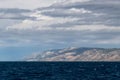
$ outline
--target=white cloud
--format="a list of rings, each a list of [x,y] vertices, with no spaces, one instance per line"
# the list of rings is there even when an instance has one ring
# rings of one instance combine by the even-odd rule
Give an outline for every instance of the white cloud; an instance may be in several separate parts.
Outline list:
[[[83,8],[79,9],[73,8],[69,10],[76,13],[82,13],[83,14],[88,13],[92,13],[92,11],[86,10]]]

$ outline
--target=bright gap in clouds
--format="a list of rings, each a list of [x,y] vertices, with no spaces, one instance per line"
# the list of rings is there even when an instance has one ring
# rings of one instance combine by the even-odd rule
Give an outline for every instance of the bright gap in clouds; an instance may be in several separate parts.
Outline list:
[[[33,9],[41,7],[45,7],[50,5],[54,3],[55,3],[56,0],[0,0],[0,8],[18,8],[29,9]],[[58,0],[58,1],[59,1],[60,0]]]

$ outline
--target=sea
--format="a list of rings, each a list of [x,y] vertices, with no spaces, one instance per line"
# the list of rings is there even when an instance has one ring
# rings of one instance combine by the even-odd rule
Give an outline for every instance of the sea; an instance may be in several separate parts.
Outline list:
[[[0,80],[120,80],[120,62],[0,62]]]

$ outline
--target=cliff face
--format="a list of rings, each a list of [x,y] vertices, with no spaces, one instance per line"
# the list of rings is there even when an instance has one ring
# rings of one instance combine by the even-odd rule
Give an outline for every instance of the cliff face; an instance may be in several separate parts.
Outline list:
[[[26,61],[120,61],[120,49],[113,48],[109,49],[99,48],[75,48],[71,47],[73,48],[58,49],[54,50],[49,50],[42,53],[35,53],[30,56],[26,58]]]

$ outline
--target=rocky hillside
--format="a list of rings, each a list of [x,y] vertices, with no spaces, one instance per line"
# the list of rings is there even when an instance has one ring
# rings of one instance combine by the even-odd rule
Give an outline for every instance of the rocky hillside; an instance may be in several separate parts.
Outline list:
[[[28,61],[120,61],[120,49],[114,48],[107,48],[109,49],[105,48],[78,48],[73,47],[69,48],[59,49],[54,50],[50,50],[40,53],[35,53],[31,55],[24,60]]]

